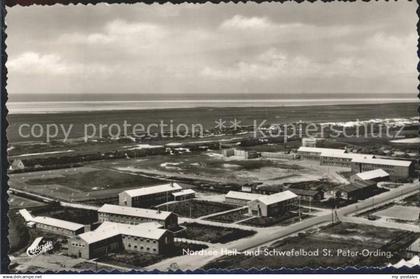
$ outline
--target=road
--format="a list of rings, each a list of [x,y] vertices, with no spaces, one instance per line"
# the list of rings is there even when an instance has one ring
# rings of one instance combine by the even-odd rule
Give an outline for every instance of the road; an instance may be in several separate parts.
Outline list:
[[[259,247],[280,239],[305,230],[309,228],[317,226],[331,222],[332,214],[325,212],[325,215],[318,216],[310,218],[286,227],[252,228],[258,232],[255,235],[247,238],[243,238],[229,243],[216,245],[206,250],[206,254],[202,255],[184,255],[173,258],[167,259],[153,265],[146,267],[146,270],[159,270],[164,271],[169,270],[171,266],[176,265],[176,267],[182,270],[195,270],[202,267],[211,261],[223,255],[222,252],[228,250],[244,251]],[[376,207],[398,198],[414,194],[420,190],[420,185],[417,180],[415,183],[407,184],[399,188],[388,191],[373,197],[345,207],[336,210],[337,216],[341,219],[345,220],[345,216],[354,213]],[[200,222],[205,221],[200,219]]]

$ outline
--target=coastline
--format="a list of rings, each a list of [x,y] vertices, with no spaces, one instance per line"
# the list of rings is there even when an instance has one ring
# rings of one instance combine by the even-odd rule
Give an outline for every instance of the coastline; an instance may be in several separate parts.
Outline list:
[[[186,110],[203,109],[256,109],[269,108],[271,109],[289,107],[314,107],[337,106],[350,106],[354,105],[363,106],[375,105],[410,104],[418,103],[418,99],[395,98],[391,99],[381,99],[367,98],[365,99],[309,99],[303,100],[295,99],[291,100],[277,99],[239,100],[208,100],[204,101],[190,100],[156,100],[134,101],[90,101],[84,102],[74,101],[58,102],[54,101],[40,102],[11,102],[7,104],[8,110],[8,115],[35,115],[62,114],[114,112],[121,112],[125,111],[129,112],[142,111]],[[41,107],[34,109],[38,103]],[[33,110],[28,112],[28,106]],[[13,108],[14,106],[19,108]]]

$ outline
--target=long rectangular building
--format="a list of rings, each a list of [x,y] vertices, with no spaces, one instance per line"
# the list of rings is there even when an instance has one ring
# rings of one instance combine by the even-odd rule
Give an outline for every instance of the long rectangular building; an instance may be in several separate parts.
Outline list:
[[[165,228],[176,228],[178,224],[178,216],[172,212],[156,210],[155,209],[133,208],[133,207],[114,205],[110,204],[106,204],[98,209],[98,218],[99,222],[114,222],[130,224],[134,225],[147,222],[156,222],[160,224]]]
[[[263,196],[262,194],[250,193],[235,191],[229,191],[225,196],[225,200],[228,204],[229,203],[237,205],[243,205],[243,206],[247,205],[249,201],[255,200],[260,197]]]
[[[285,191],[274,194],[262,196],[248,203],[249,210],[249,214],[256,216],[262,216],[269,217],[280,216],[290,210],[296,207],[298,202],[298,196],[290,191]]]
[[[68,255],[89,259],[105,255],[109,253],[123,250],[143,252],[155,254],[159,254],[170,249],[175,241],[173,235],[169,230],[158,228],[159,224],[151,223],[146,223],[135,225],[107,222],[103,222],[96,230],[78,235],[69,242]]]
[[[404,179],[408,178],[414,174],[414,161],[396,160],[391,159],[373,158],[358,158],[352,160],[351,164],[351,168],[353,173],[359,173],[377,169],[381,169],[385,170],[389,174],[391,178]]]
[[[322,153],[339,154],[344,154],[346,150],[338,149],[327,148],[311,147],[305,147],[303,146],[298,148],[297,152],[300,157],[304,159],[317,160],[321,159],[320,158]]]
[[[182,190],[182,188],[179,184],[175,183],[169,183],[160,185],[129,190],[124,191],[119,194],[119,205],[124,206],[137,207],[141,207],[145,208],[154,205],[167,202],[172,200],[172,193],[177,192]]]
[[[85,232],[85,225],[73,222],[63,220],[55,218],[43,216],[38,216],[34,217],[25,209],[18,211],[23,217],[27,223],[32,223],[36,229],[39,229],[51,233],[71,237],[79,234]]]
[[[351,166],[351,162],[355,159],[370,159],[374,158],[374,155],[366,154],[350,153],[334,152],[336,151],[332,152],[322,152],[320,155],[320,165],[325,165],[350,168]]]

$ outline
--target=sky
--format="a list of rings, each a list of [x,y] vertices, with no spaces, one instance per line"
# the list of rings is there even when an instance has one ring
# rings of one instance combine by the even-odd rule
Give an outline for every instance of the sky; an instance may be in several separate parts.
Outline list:
[[[8,93],[12,95],[26,93],[36,94],[45,93],[69,94],[110,93],[186,93],[190,94],[217,93],[281,94],[290,93],[394,93],[415,93],[417,85],[417,18],[415,1],[342,3],[338,2],[324,3],[319,1],[315,3],[211,4],[147,4],[124,5],[114,4],[38,7],[15,7],[8,9],[7,17]]]

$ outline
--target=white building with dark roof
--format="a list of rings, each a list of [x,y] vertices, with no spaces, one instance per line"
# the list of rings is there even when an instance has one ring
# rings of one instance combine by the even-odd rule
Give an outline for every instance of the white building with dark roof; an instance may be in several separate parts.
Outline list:
[[[154,223],[144,223],[136,225],[108,222],[104,222],[95,230],[81,234],[69,241],[68,255],[89,259],[105,255],[109,253],[123,250],[143,252],[148,253],[159,254],[169,250],[172,246],[174,241],[173,234],[169,231],[165,229],[159,228],[160,224]]]
[[[149,222],[156,222],[160,224],[165,228],[173,228],[177,227],[178,223],[178,216],[172,212],[164,211],[153,209],[136,208],[132,207],[115,205],[110,204],[106,204],[98,209],[98,218],[99,222],[114,222],[130,224],[136,225],[137,224]]]
[[[183,189],[179,184],[175,183],[168,183],[160,185],[129,190],[124,191],[119,194],[119,205],[123,206],[138,207],[147,207],[171,201],[172,197],[172,193],[180,191]]]
[[[251,193],[235,191],[229,191],[225,196],[225,201],[228,203],[238,205],[242,205],[244,206],[248,204],[248,202],[249,202],[263,196],[262,194]]]
[[[292,192],[288,190],[289,191],[285,191],[270,195],[265,195],[261,196],[254,200],[248,203],[249,211],[250,215],[270,217],[279,216],[283,214],[296,207],[298,202],[298,196]]]

